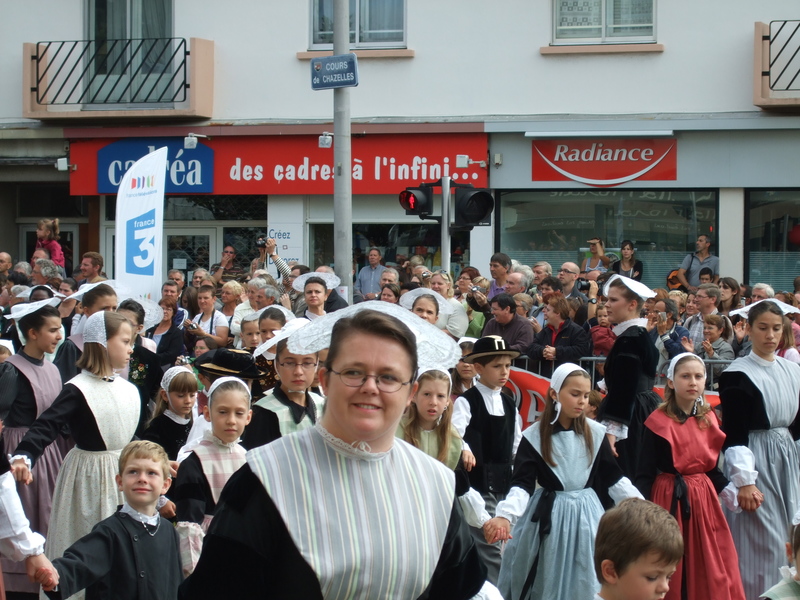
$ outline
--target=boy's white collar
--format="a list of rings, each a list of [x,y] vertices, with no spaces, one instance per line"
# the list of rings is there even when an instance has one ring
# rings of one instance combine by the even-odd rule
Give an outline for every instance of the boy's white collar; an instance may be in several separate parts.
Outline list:
[[[147,525],[156,526],[159,524],[160,515],[157,511],[152,517],[139,512],[132,508],[126,501],[123,504],[119,512],[125,513],[133,519],[139,522]]]

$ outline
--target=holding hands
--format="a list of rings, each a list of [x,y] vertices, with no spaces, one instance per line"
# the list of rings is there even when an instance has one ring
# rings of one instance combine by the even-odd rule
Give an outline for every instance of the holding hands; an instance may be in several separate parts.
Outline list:
[[[27,574],[31,582],[40,584],[45,591],[51,591],[58,585],[59,577],[55,568],[49,560],[44,554],[28,557],[25,561]]]
[[[483,526],[484,535],[487,542],[491,544],[501,541],[506,541],[511,539],[510,531],[511,525],[509,521],[503,517],[494,517],[485,523]]]

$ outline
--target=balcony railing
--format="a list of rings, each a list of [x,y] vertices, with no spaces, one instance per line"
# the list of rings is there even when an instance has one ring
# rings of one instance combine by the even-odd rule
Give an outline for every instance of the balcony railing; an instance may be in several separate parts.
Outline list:
[[[211,117],[213,90],[213,42],[207,40],[174,38],[152,39],[53,41],[25,45],[24,95],[24,116],[37,119],[176,116]]]
[[[754,104],[765,109],[795,108],[800,105],[800,20],[782,20],[755,24]]]
[[[186,100],[188,48],[185,39],[172,38],[168,39],[130,39],[42,42],[36,43],[36,74],[35,89],[37,103],[44,105],[118,104],[122,102],[131,104],[172,103]]]

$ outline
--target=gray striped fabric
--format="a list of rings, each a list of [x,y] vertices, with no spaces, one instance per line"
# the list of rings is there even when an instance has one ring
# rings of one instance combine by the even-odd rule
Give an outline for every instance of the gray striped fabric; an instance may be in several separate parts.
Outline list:
[[[436,567],[443,545],[454,500],[454,474],[443,465],[398,438],[390,452],[375,454],[335,446],[323,437],[324,429],[318,425],[248,452],[247,461],[277,507],[299,551],[318,576],[324,598],[329,600],[390,598],[415,599],[426,589]]]

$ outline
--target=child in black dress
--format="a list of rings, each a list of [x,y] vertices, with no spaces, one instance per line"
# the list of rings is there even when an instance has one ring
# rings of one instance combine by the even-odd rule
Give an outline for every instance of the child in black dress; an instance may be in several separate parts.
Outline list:
[[[150,421],[144,433],[143,438],[160,444],[165,450],[170,460],[175,462],[179,450],[185,444],[192,426],[193,409],[197,398],[198,388],[197,380],[189,367],[183,366],[169,368],[163,376],[154,415]]]

